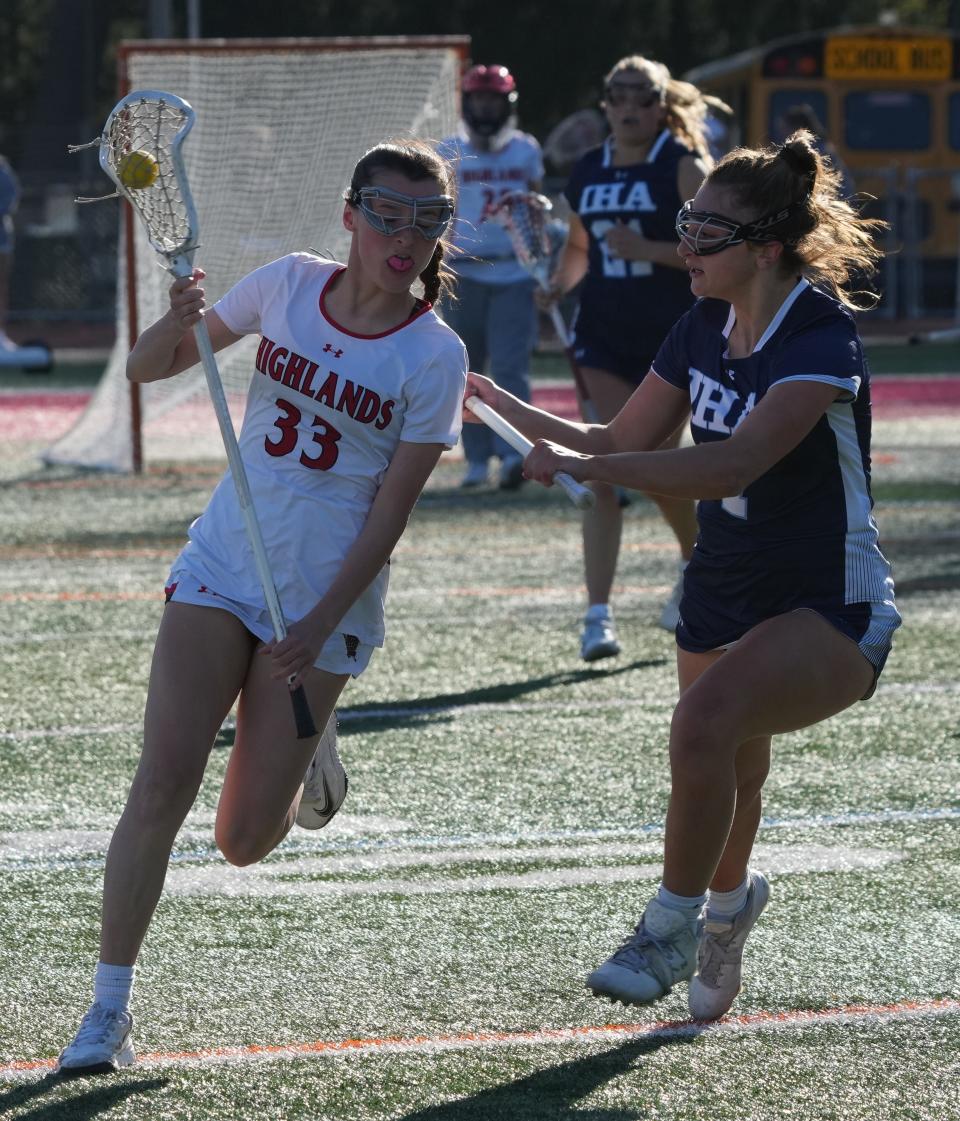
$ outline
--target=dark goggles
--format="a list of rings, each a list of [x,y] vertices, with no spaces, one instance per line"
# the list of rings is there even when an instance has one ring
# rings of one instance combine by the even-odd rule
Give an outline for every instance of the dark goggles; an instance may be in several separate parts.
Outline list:
[[[629,104],[639,108],[645,109],[661,102],[662,98],[661,90],[655,88],[629,83],[612,82],[604,87],[604,99],[606,104],[611,107],[618,108]]]
[[[436,240],[444,234],[454,213],[454,200],[446,195],[415,197],[383,187],[364,187],[348,193],[348,201],[359,208],[367,222],[382,235],[393,235],[411,227],[426,240]]]
[[[790,239],[776,232],[776,228],[792,217],[797,208],[792,205],[750,223],[739,224],[721,215],[693,209],[693,200],[689,200],[683,204],[677,215],[675,226],[679,238],[697,256],[710,255],[746,241],[779,241],[790,245]]]

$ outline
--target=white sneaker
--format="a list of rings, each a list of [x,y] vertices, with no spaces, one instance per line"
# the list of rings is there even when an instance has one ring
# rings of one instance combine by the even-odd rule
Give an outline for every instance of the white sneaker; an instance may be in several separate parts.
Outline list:
[[[488,464],[485,462],[469,462],[465,473],[460,483],[461,488],[474,488],[487,485],[488,481]]]
[[[593,617],[588,612],[584,619],[584,627],[581,637],[581,659],[590,662],[604,658],[618,655],[621,648],[614,629],[612,618],[608,615]]]
[[[132,1038],[133,1014],[94,1003],[84,1017],[74,1039],[61,1053],[55,1067],[56,1072],[67,1078],[97,1073],[105,1073],[130,1066],[136,1061]]]
[[[744,946],[747,936],[766,906],[769,898],[769,883],[761,873],[751,871],[747,901],[743,909],[730,919],[711,918],[708,911],[705,919],[698,952],[698,971],[690,983],[688,1000],[691,1016],[698,1020],[715,1020],[724,1015],[732,1005],[741,988],[741,969]]]
[[[656,898],[649,902],[637,927],[612,956],[586,978],[586,985],[594,994],[627,1004],[647,1004],[667,995],[675,983],[690,978],[695,970],[700,921],[691,922],[682,912],[663,906]]]
[[[680,604],[683,593],[683,566],[681,566],[680,574],[661,612],[659,623],[660,627],[671,632],[675,631],[680,619]]]
[[[335,712],[330,716],[304,778],[304,787],[296,817],[297,824],[308,829],[320,829],[327,825],[341,807],[346,797],[348,788],[348,778],[337,751],[337,721]]]

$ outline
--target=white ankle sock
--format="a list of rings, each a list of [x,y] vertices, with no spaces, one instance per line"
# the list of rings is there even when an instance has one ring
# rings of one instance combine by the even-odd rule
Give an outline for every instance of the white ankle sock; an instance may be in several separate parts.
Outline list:
[[[707,898],[706,893],[698,896],[688,897],[678,895],[668,890],[661,884],[658,891],[657,900],[664,907],[684,913],[692,922],[697,918]]]
[[[740,886],[729,892],[710,891],[708,898],[708,912],[711,916],[728,918],[733,917],[741,911],[746,904],[750,883],[748,874]]]
[[[608,603],[590,605],[587,610],[585,616],[585,620],[612,619],[612,614]]]
[[[98,962],[94,979],[94,1001],[106,1007],[114,1008],[119,1011],[128,1011],[130,1003],[136,968],[135,966],[117,966]]]

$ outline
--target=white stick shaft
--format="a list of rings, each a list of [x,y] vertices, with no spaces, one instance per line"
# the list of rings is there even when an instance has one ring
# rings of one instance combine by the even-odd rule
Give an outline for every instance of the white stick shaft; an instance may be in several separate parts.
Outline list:
[[[566,324],[563,318],[561,311],[556,303],[552,303],[549,308],[549,312],[552,324],[558,340],[564,348],[568,348],[571,343]]]
[[[465,406],[516,450],[520,454],[526,457],[534,446],[523,434],[492,408],[477,397],[473,396],[465,400]],[[578,482],[565,472],[557,472],[554,476],[554,481],[563,488],[577,509],[588,509],[596,503],[593,491]]]
[[[193,328],[210,395],[221,431],[224,446],[243,515],[257,570],[273,626],[276,641],[281,642],[286,636],[286,628],[278,596],[270,568],[246,473],[205,321],[201,319]]]

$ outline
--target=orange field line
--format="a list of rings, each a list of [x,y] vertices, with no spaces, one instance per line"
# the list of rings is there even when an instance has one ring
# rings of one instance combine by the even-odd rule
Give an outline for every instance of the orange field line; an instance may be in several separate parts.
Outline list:
[[[910,1000],[877,1005],[857,1004],[831,1009],[755,1013],[728,1017],[713,1023],[693,1021],[657,1021],[645,1024],[607,1024],[511,1032],[483,1031],[430,1035],[370,1037],[341,1040],[323,1040],[275,1045],[257,1045],[205,1048],[195,1051],[152,1052],[139,1057],[140,1065],[175,1066],[271,1057],[290,1057],[405,1050],[411,1052],[502,1045],[533,1045],[619,1037],[653,1037],[664,1038],[771,1028],[816,1026],[824,1024],[910,1016],[960,1014],[960,999]],[[55,1065],[54,1059],[19,1060],[0,1067],[0,1079],[34,1071],[47,1071]]]

